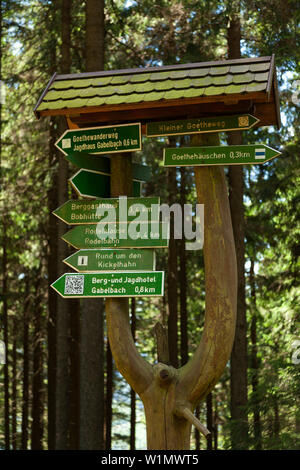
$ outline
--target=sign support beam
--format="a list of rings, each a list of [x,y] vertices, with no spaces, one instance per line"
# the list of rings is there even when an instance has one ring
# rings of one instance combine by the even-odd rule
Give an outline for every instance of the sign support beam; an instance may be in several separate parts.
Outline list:
[[[138,353],[132,337],[129,320],[128,300],[121,298],[106,298],[106,314],[109,342],[118,369],[142,400],[145,408],[147,428],[147,450],[157,449],[168,450],[189,449],[191,424],[195,425],[205,436],[209,433],[194,416],[192,412],[199,401],[205,398],[218,380],[230,356],[235,331],[237,279],[235,251],[228,196],[225,181],[224,169],[220,167],[196,167],[195,174],[198,202],[205,205],[205,232],[204,249],[206,288],[206,320],[201,341],[192,359],[183,367],[177,370],[166,364],[159,363],[152,366]],[[113,156],[113,164],[111,193],[114,198],[120,195],[128,195],[129,181],[131,181],[130,162],[125,160],[123,156]],[[212,134],[208,137],[197,136],[198,144],[215,145],[219,143],[217,134]]]

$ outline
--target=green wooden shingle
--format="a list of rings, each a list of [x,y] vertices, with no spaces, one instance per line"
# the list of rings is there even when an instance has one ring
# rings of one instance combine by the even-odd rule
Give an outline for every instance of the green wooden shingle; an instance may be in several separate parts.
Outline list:
[[[176,100],[187,98],[207,97],[227,95],[240,93],[241,94],[263,92],[269,93],[268,85],[273,78],[269,76],[274,72],[271,63],[271,57],[257,59],[244,59],[160,67],[99,72],[85,74],[63,75],[56,75],[40,99],[35,109],[37,113],[62,109],[90,107],[101,107],[124,104]]]

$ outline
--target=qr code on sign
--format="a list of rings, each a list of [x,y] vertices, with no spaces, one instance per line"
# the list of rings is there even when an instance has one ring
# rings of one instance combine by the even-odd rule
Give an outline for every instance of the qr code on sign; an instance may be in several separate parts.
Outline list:
[[[73,295],[82,295],[84,291],[84,275],[66,275],[65,281],[65,285],[64,294]]]

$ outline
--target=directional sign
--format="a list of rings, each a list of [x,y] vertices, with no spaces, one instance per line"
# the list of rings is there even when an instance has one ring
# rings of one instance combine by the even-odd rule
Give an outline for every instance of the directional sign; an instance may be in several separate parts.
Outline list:
[[[86,250],[80,250],[64,260],[64,263],[70,266],[79,272],[119,271],[151,271],[155,270],[155,251],[151,249],[88,249]]]
[[[146,222],[150,220],[159,221],[160,199],[156,197],[134,198],[121,197],[120,198],[85,200],[87,199],[69,200],[52,213],[69,225],[87,224],[110,223],[129,222],[135,220]]]
[[[65,131],[55,144],[57,148],[67,155],[73,152],[98,154],[105,153],[115,153],[128,152],[136,150],[141,150],[141,123],[135,123],[133,124],[124,124],[113,126],[107,126],[70,130]]]
[[[178,148],[170,148],[164,149],[164,166],[198,166],[221,165],[255,164],[263,163],[281,154],[282,153],[263,144],[258,144],[254,145],[221,146]]]
[[[110,197],[110,175],[88,170],[81,169],[69,180],[75,190],[79,196],[88,197]],[[133,196],[138,198],[141,194],[142,186],[142,182],[133,180]]]
[[[167,121],[146,123],[146,135],[149,137],[192,134],[227,131],[242,130],[248,129],[257,124],[261,120],[249,114],[241,114],[239,115],[211,117],[207,117],[195,119]]]
[[[78,152],[74,152],[71,154],[65,155],[65,158],[77,167],[98,172],[104,173],[108,175],[110,174],[110,160],[109,156],[100,155],[84,154]],[[137,163],[132,163],[132,176],[134,180],[142,181],[146,182],[150,180],[151,176],[151,168],[145,165]]]
[[[118,224],[99,224],[95,225],[89,224],[76,226],[61,237],[65,241],[76,249],[95,248],[163,248],[168,247],[169,232],[169,228],[168,224],[159,222],[141,224],[133,222],[125,223],[122,222]]]
[[[122,273],[118,272],[110,273],[88,273],[84,274],[74,273],[65,273],[51,285],[63,298],[75,298],[79,297],[83,298],[100,297],[133,297],[156,296],[163,296],[164,290],[164,272],[158,271],[153,272],[131,272]]]

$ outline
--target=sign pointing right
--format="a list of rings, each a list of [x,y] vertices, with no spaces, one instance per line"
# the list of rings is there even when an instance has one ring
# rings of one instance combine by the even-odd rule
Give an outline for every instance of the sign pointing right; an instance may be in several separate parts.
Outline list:
[[[164,149],[164,166],[198,166],[221,165],[254,164],[260,164],[275,158],[282,153],[264,144],[256,144],[254,145],[218,146],[216,147],[212,146],[206,147],[170,148]]]

